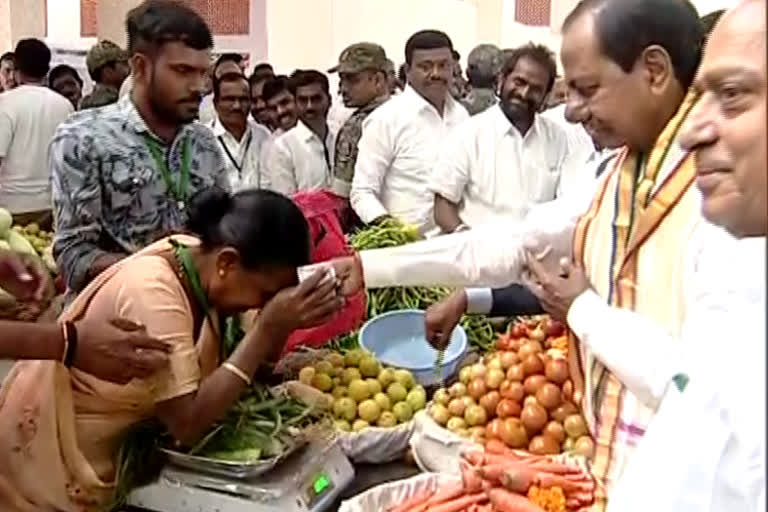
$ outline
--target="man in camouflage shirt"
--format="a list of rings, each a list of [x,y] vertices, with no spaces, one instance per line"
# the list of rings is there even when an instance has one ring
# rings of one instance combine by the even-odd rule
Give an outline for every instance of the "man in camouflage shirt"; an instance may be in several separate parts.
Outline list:
[[[209,67],[212,36],[204,21],[193,10],[176,3],[149,1],[130,12],[128,21],[131,58],[135,81],[132,92],[117,103],[100,109],[90,109],[76,114],[60,125],[49,149],[56,223],[54,254],[68,285],[70,299],[106,268],[164,235],[182,228],[186,220],[185,209],[187,201],[199,190],[216,185],[229,190],[224,161],[212,132],[202,124],[193,122],[197,116],[205,78]]]
[[[389,63],[383,48],[377,44],[364,42],[351,45],[340,54],[338,65],[328,70],[329,73],[339,72],[341,96],[346,107],[357,108],[342,126],[337,136],[334,156],[333,177],[331,188],[335,194],[345,199],[349,197],[358,151],[358,143],[362,134],[362,125],[367,116],[388,99],[390,87],[387,75]],[[345,219],[346,228],[355,222],[351,219]]]
[[[117,102],[119,90],[123,82],[127,77],[130,71],[128,60],[128,54],[117,45],[109,40],[101,40],[88,51],[86,58],[86,65],[90,76],[94,83],[94,87],[90,94],[82,98],[81,109],[100,107]]]
[[[481,44],[474,48],[470,53],[468,57],[467,75],[469,79],[470,91],[461,101],[471,116],[477,114],[496,104],[498,100],[496,90],[498,76],[503,66],[502,51],[495,46],[488,44]]]

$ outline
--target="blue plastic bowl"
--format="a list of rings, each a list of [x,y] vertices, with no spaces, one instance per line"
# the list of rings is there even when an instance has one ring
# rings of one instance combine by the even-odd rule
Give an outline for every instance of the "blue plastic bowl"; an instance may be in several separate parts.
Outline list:
[[[400,310],[382,314],[366,322],[359,335],[360,346],[371,352],[385,365],[410,370],[415,378],[423,387],[438,384],[454,375],[462,358],[467,350],[467,337],[463,327],[457,326],[453,331],[449,344],[444,353],[442,368],[442,378],[435,368],[435,362],[438,352],[430,346],[425,337],[425,312],[420,310]]]

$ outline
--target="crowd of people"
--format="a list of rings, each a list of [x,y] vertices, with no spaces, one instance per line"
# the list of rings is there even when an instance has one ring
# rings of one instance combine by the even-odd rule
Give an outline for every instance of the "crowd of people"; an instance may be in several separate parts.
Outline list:
[[[204,20],[190,8],[168,0],[148,0],[127,14],[128,49],[103,40],[90,49],[85,62],[95,88],[83,97],[83,79],[68,65],[50,68],[51,52],[41,40],[23,39],[0,61],[0,203],[20,223],[55,229],[54,255],[67,286],[67,305],[56,325],[0,322],[0,357],[21,359],[0,389],[0,509],[92,511],[110,502],[115,490],[116,455],[127,432],[141,421],[156,419],[182,444],[193,444],[224,414],[259,371],[279,355],[291,331],[325,323],[365,287],[432,285],[464,287],[427,311],[427,337],[440,348],[465,312],[497,315],[546,313],[567,323],[573,336],[570,354],[576,389],[597,446],[592,471],[599,483],[598,506],[614,510],[758,510],[765,507],[765,341],[766,129],[765,1],[743,0],[733,11],[700,18],[690,2],[678,0],[581,0],[563,23],[562,78],[552,50],[534,42],[509,50],[482,43],[469,53],[465,78],[449,35],[422,29],[407,40],[399,69],[381,46],[367,41],[349,45],[328,70],[298,69],[284,75],[262,62],[247,74],[241,54],[223,53],[212,63],[213,36]],[[398,248],[368,251],[335,260],[336,282],[320,271],[298,284],[295,269],[311,263],[310,227],[291,196],[309,191],[333,196],[345,231],[393,219],[416,226],[425,240]],[[25,300],[38,300],[50,283],[35,259],[0,253],[0,287]],[[743,401],[744,389],[763,390],[763,400]],[[338,74],[338,91],[331,91],[328,74]],[[238,346],[225,358],[222,346]],[[245,323],[243,313],[260,310]]]

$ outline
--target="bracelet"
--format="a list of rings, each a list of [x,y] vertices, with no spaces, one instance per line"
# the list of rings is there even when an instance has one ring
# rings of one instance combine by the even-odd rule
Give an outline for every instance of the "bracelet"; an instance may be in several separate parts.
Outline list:
[[[453,233],[458,233],[466,231],[470,229],[470,227],[464,223],[460,223],[452,232]]]
[[[363,267],[362,260],[359,252],[357,251],[353,253],[353,258],[358,271],[359,271],[360,276],[362,283],[364,289],[365,287],[364,271]]]
[[[77,331],[73,322],[69,321],[65,321],[63,324],[65,344],[65,350],[63,364],[68,368],[72,366],[77,349],[78,339]]]
[[[252,379],[241,369],[234,364],[227,361],[227,362],[222,363],[222,367],[235,375],[245,382],[248,386],[252,386]]]

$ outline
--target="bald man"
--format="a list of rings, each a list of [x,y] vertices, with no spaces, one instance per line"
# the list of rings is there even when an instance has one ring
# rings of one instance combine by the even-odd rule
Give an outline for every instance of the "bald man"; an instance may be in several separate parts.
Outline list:
[[[709,304],[710,313],[699,330],[699,339],[692,339],[687,374],[678,374],[675,386],[670,386],[650,427],[609,500],[608,512],[661,511],[754,512],[765,510],[765,374],[765,238],[768,231],[766,168],[766,5],[765,0],[745,0],[723,17],[710,37],[695,85],[703,96],[683,129],[682,146],[696,155],[698,187],[702,195],[702,214],[709,222],[722,227],[739,240],[733,251],[702,260],[714,276],[719,272],[723,277],[702,284],[706,289],[696,302]]]

